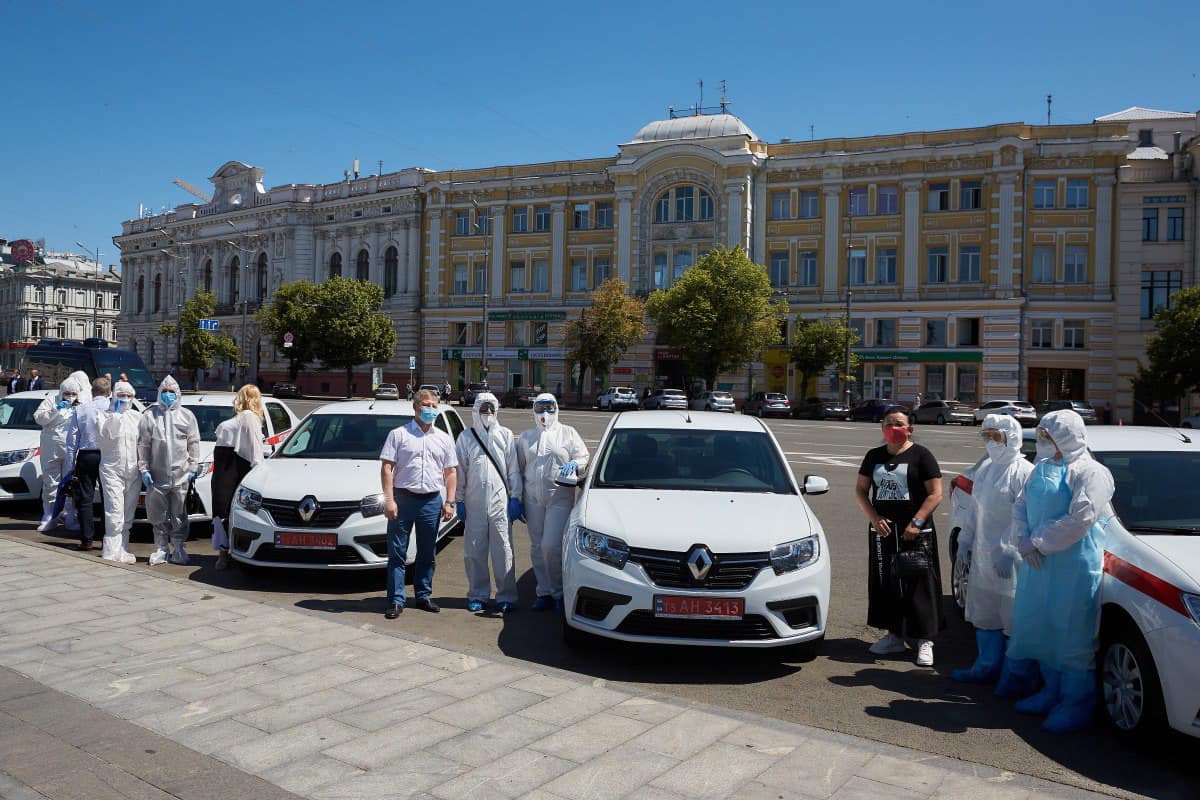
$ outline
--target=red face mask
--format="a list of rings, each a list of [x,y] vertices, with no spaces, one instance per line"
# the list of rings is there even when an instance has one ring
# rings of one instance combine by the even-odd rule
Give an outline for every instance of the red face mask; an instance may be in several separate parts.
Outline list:
[[[902,445],[909,440],[909,433],[908,428],[888,426],[883,429],[884,440],[889,444],[896,445]]]

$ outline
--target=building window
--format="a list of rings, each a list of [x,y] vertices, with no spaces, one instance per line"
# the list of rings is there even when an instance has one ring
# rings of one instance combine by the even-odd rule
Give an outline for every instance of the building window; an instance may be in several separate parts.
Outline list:
[[[1039,284],[1051,284],[1055,282],[1055,246],[1034,246],[1032,257],[1032,283]]]
[[[58,289],[55,293],[55,303],[65,307],[67,303],[67,291],[64,289]]]
[[[1089,181],[1085,178],[1073,178],[1067,180],[1065,208],[1079,209],[1088,208],[1089,202]]]
[[[534,230],[538,232],[544,232],[551,230],[551,218],[552,216],[551,207],[547,205],[534,206]]]
[[[329,277],[340,277],[342,274],[342,257],[340,253],[336,252],[331,255],[329,265]]]
[[[462,347],[468,344],[468,323],[453,323],[453,333],[452,344],[458,347]]]
[[[483,344],[483,334],[484,328],[482,324],[477,322],[470,323],[471,335],[471,343],[478,346]]]
[[[690,251],[679,251],[674,254],[673,265],[673,273],[671,281],[672,285],[681,278],[692,265],[692,255]]]
[[[232,304],[236,304],[240,299],[240,287],[239,283],[240,269],[240,257],[234,256],[228,268],[228,277],[227,281],[228,293],[228,301]],[[340,273],[340,255],[339,257],[339,275]]]
[[[545,347],[548,343],[548,322],[534,322],[532,325],[533,333],[531,342],[532,346],[540,346]]]
[[[959,318],[957,321],[957,344],[961,346],[980,346],[980,318]]]
[[[509,344],[513,345],[522,346],[528,345],[528,322],[519,321],[519,322],[509,322]]]
[[[94,326],[93,336],[96,338],[105,338],[104,335],[103,326],[99,324]]]
[[[162,275],[160,273],[155,275],[153,286],[153,312],[158,312],[161,310],[162,288]],[[65,292],[61,292],[63,301],[65,299]]]
[[[1142,217],[1142,241],[1147,242],[1158,242],[1159,209],[1154,207],[1150,208],[1143,208]]]
[[[528,207],[517,207],[512,210],[512,232],[517,233],[523,233],[528,231]]]
[[[1138,132],[1138,147],[1153,147],[1154,145],[1153,129],[1140,129]]]
[[[946,283],[948,274],[948,247],[930,247],[927,252],[927,271],[926,282],[931,283]]]
[[[460,210],[455,212],[455,235],[468,235],[471,233],[470,214],[469,210]]]
[[[1180,207],[1173,207],[1167,209],[1167,220],[1166,241],[1184,241],[1184,208]]]
[[[576,230],[588,230],[590,227],[590,206],[586,203],[579,203],[574,205],[573,212],[573,228]]]
[[[474,293],[481,295],[487,292],[487,264],[486,259],[474,264]]]
[[[480,235],[490,235],[492,231],[492,218],[491,209],[485,208],[476,208],[476,233]]]
[[[469,277],[468,265],[464,264],[455,264],[453,270],[453,282],[452,293],[458,295],[464,295],[468,293],[468,275]]]
[[[76,290],[76,298],[75,305],[79,307],[86,307],[86,292],[82,290]]]
[[[121,303],[120,302],[120,294],[113,294],[111,298],[111,306],[113,310],[120,310]]]
[[[659,199],[656,204],[655,219],[655,223],[665,223],[670,221],[670,211],[671,203],[670,192],[665,192]]]
[[[1084,342],[1085,336],[1085,321],[1081,320],[1065,320],[1063,323],[1063,347],[1067,349],[1083,349],[1085,346]]]
[[[1067,284],[1081,284],[1086,282],[1087,268],[1087,246],[1067,246],[1065,252],[1063,282]]]
[[[1034,209],[1051,209],[1055,208],[1055,203],[1056,181],[1052,179],[1043,179],[1034,181]]]
[[[654,254],[653,265],[653,282],[655,290],[666,290],[668,282],[668,255],[664,252],[658,252]]]
[[[1157,270],[1142,272],[1141,297],[1141,319],[1152,319],[1158,311],[1172,307],[1172,295],[1182,288],[1182,272],[1177,270]]]
[[[928,210],[932,212],[950,210],[950,191],[948,183],[934,183],[929,185],[928,194]]]
[[[510,264],[510,291],[515,292],[521,292],[525,291],[525,261],[512,261]]]
[[[1031,347],[1038,349],[1049,349],[1053,347],[1053,330],[1054,324],[1053,320],[1033,320],[1031,323]]]
[[[946,320],[942,319],[925,320],[925,346],[930,347],[945,347],[947,343],[947,325]]]
[[[817,254],[815,251],[807,251],[799,253],[798,274],[798,284],[802,286],[816,286],[818,273]]]
[[[962,210],[976,210],[982,208],[982,185],[981,181],[962,181],[960,185],[959,208]]]
[[[571,261],[571,272],[572,278],[571,287],[572,291],[581,292],[586,291],[588,286],[588,275],[587,262],[586,258],[573,258]]]
[[[881,248],[876,251],[876,283],[880,285],[894,285],[897,280],[897,248]]]
[[[857,343],[864,346],[866,342],[866,323],[864,319],[860,318],[852,318],[850,321],[850,326],[855,334]]]
[[[544,260],[538,260],[533,262],[533,285],[532,290],[535,292],[549,292],[549,263]]]
[[[144,311],[145,276],[139,276],[137,281],[136,308],[136,313],[140,314]],[[44,289],[39,288],[36,293],[37,301],[44,306],[45,302],[45,293]]]
[[[977,246],[964,246],[959,249],[958,283],[978,283],[981,279],[981,248]]]
[[[596,216],[595,225],[596,229],[610,229],[613,225],[613,214],[612,203],[608,202],[596,202],[595,212]]]
[[[849,191],[849,214],[852,216],[865,216],[868,212],[868,194],[867,187],[863,186],[861,187],[851,187]]]
[[[103,295],[101,293],[97,293],[95,297],[95,308],[100,309],[104,307],[103,299]]]
[[[849,251],[848,262],[848,280],[850,285],[858,286],[865,285],[866,281],[866,251],[863,249],[853,249]]]
[[[790,198],[790,191],[777,191],[771,193],[770,202],[770,218],[776,220],[788,219],[791,217]]]
[[[609,280],[611,276],[611,263],[609,258],[605,257],[602,257],[593,259],[593,288],[598,287]]]
[[[786,286],[789,282],[790,264],[789,253],[785,251],[780,252],[771,252],[769,258],[769,274],[771,285],[777,288]]]
[[[206,293],[212,292],[213,284],[213,267],[212,260],[210,259],[205,262],[205,265],[203,271],[203,286]]]
[[[389,246],[385,252],[384,265],[385,279],[384,291],[385,297],[390,297],[396,294],[398,286],[398,249],[394,246]]]
[[[356,264],[356,279],[360,281],[366,282],[370,280],[370,257],[367,249],[362,249],[357,253]]]
[[[691,221],[694,217],[694,187],[679,187],[675,189],[675,203],[674,208],[675,214],[674,218],[676,222]]]
[[[975,365],[964,365],[960,364],[957,368],[957,376],[956,399],[961,402],[971,403],[978,402],[979,367]]]
[[[698,193],[698,214],[697,219],[703,221],[709,221],[713,219],[713,203],[711,195],[706,191],[701,189]]]
[[[819,192],[815,190],[808,190],[800,192],[800,217],[808,219],[818,218],[820,214]]]
[[[894,347],[896,343],[896,320],[892,319],[877,319],[875,322],[875,346],[880,347]]]
[[[924,400],[936,399],[944,399],[946,388],[946,366],[942,364],[929,364],[925,366]]]
[[[898,213],[898,186],[894,185],[878,186],[877,201],[877,214],[884,215]]]
[[[256,299],[261,301],[265,300],[268,292],[268,255],[264,252],[259,255],[257,260],[256,273],[256,284],[257,294]]]

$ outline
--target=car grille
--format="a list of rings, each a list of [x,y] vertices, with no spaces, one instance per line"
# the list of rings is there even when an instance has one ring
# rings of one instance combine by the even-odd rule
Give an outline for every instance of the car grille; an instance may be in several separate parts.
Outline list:
[[[353,547],[342,545],[333,550],[324,549],[318,550],[283,548],[276,547],[273,543],[262,544],[255,552],[251,560],[267,562],[324,565],[344,565],[365,563],[360,553]]]
[[[318,503],[318,511],[309,522],[303,522],[297,510],[298,500],[263,499],[262,508],[268,511],[276,524],[287,527],[336,528],[340,527],[350,515],[360,509],[360,502],[355,501],[345,502]]]
[[[630,548],[629,561],[640,565],[652,582],[660,587],[693,589],[738,590],[746,588],[760,571],[770,564],[769,553],[749,553],[713,554],[714,563],[704,580],[698,582],[692,578],[684,561],[688,553],[640,548]]]
[[[674,619],[658,618],[649,610],[638,610],[629,613],[618,627],[616,632],[629,635],[720,640],[767,640],[779,638],[764,616],[753,614],[745,615],[742,620]]]

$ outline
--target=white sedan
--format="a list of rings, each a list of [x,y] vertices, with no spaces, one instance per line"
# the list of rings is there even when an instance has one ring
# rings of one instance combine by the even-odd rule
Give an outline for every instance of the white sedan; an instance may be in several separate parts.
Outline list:
[[[31,500],[40,498],[42,490],[40,452],[41,427],[34,420],[34,412],[45,398],[57,394],[57,390],[38,390],[15,393],[0,399],[0,500]]]
[[[377,400],[344,402],[323,406],[310,413],[272,457],[263,461],[248,473],[239,487],[231,514],[230,551],[233,560],[252,566],[346,570],[380,569],[387,566],[387,542],[384,497],[379,491],[380,453],[390,431],[413,420],[412,401]],[[456,438],[465,428],[452,407],[442,404],[436,426]],[[459,522],[455,519],[442,523],[438,536],[440,542]],[[409,564],[415,559],[416,547],[409,547]]]
[[[586,474],[579,481],[583,489],[570,517],[563,548],[564,634],[568,644],[579,642],[587,634],[638,642],[765,648],[791,645],[808,655],[823,639],[829,611],[830,562],[825,535],[803,496],[827,492],[826,480],[810,475],[798,486],[775,439],[763,422],[745,416],[656,411],[615,417],[608,427]]]
[[[1038,419],[1035,407],[1031,403],[1014,400],[995,400],[984,403],[973,412],[975,425],[981,425],[988,414],[1000,414],[1012,416],[1024,427],[1033,427],[1037,425]]]

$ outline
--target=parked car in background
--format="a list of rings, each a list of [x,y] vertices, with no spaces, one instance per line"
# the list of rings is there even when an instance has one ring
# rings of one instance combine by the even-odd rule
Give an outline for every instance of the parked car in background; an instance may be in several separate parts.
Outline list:
[[[938,400],[932,400],[924,403],[915,410],[914,415],[916,423],[935,424],[941,425],[951,423],[966,425],[974,424],[974,415],[970,405],[956,401]]]
[[[993,400],[987,402],[975,409],[973,413],[974,424],[981,425],[988,414],[1005,414],[1014,417],[1024,427],[1035,427],[1038,421],[1038,415],[1033,405],[1027,402],[1012,400]]]
[[[282,399],[287,398],[302,399],[302,394],[299,388],[296,384],[288,382],[275,382],[272,387],[271,393],[273,397]]]
[[[735,409],[735,404],[732,394],[727,391],[719,390],[701,393],[689,401],[689,406],[692,410],[696,410],[733,413]]]
[[[477,395],[480,393],[490,391],[488,384],[481,382],[467,383],[465,389],[461,392],[459,400],[460,406],[473,406]]]
[[[1083,419],[1086,425],[1096,424],[1100,421],[1094,408],[1090,403],[1082,401],[1058,400],[1041,402],[1037,407],[1037,416],[1039,420],[1048,413],[1055,411],[1068,409],[1076,411]]]
[[[666,409],[681,410],[687,410],[688,402],[685,393],[679,389],[660,389],[653,390],[649,396],[642,399],[640,408],[648,410],[662,410]]]
[[[373,395],[376,400],[399,400],[399,390],[396,384],[390,383],[381,383],[375,390]]]
[[[629,387],[610,387],[596,397],[596,406],[601,410],[608,410],[612,411],[638,409],[638,402],[636,391]]]
[[[792,405],[792,417],[799,419],[812,419],[816,420],[831,419],[848,420],[850,416],[850,408],[841,400],[822,399],[818,397],[811,397],[802,401],[798,400]]]
[[[755,415],[761,418],[771,416],[786,417],[791,415],[791,404],[786,394],[775,392],[755,392],[744,402],[741,409],[743,414]]]
[[[442,386],[431,384],[423,384],[418,387],[418,391],[427,390],[433,392],[436,396],[444,401],[447,399],[441,397],[442,393]]]
[[[533,408],[533,402],[537,395],[541,393],[539,390],[529,387],[522,387],[508,390],[500,399],[500,403],[502,407],[513,408]]]
[[[899,405],[896,401],[886,398],[872,398],[864,401],[850,411],[850,417],[851,421],[865,421],[878,423],[882,421],[886,409]]]

